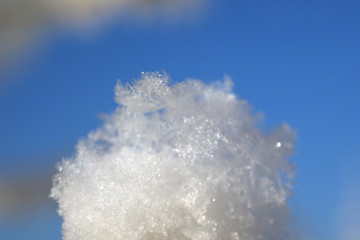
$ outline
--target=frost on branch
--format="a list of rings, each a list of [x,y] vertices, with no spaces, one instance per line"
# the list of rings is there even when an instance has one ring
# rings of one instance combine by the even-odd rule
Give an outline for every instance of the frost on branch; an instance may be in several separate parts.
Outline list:
[[[287,160],[293,150],[294,132],[286,125],[278,127],[270,134],[265,134],[256,127],[256,117],[251,112],[247,103],[237,98],[232,92],[230,79],[210,86],[196,80],[189,80],[170,86],[166,73],[144,73],[139,80],[130,85],[122,86],[119,82],[115,88],[116,101],[119,105],[115,111],[107,117],[101,128],[89,134],[87,138],[79,142],[75,156],[70,159],[64,159],[59,166],[59,172],[54,178],[54,185],[50,196],[59,203],[58,213],[63,217],[63,238],[67,240],[99,240],[108,239],[131,240],[266,240],[286,240],[291,239],[289,227],[286,201],[291,191],[294,172],[292,164]]]

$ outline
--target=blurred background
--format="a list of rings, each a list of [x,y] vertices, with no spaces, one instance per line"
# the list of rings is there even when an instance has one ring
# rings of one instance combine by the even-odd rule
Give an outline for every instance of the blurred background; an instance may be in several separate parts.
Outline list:
[[[209,82],[222,79],[225,73],[233,78],[236,94],[254,106],[254,112],[265,112],[264,128],[268,128],[286,122],[298,131],[297,152],[292,159],[297,167],[296,185],[293,197],[289,200],[294,228],[300,239],[355,240],[360,237],[360,125],[360,3],[356,1],[326,1],[194,0],[0,0],[0,239],[26,240],[31,239],[61,239],[61,219],[56,212],[56,204],[48,198],[56,163],[73,154],[78,140],[102,124],[99,116],[113,111],[116,106],[113,100],[113,88],[117,80],[129,83],[143,71],[166,70],[175,83],[188,78],[196,78]]]

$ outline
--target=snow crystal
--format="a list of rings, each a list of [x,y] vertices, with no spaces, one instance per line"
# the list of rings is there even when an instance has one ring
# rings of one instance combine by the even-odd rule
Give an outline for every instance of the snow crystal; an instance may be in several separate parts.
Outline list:
[[[257,119],[246,102],[237,98],[232,91],[232,82],[228,78],[222,83],[208,85],[196,80],[189,80],[171,85],[167,73],[142,73],[139,80],[125,86],[118,82],[115,88],[115,100],[119,104],[115,112],[106,117],[104,124],[101,128],[89,134],[87,138],[79,142],[75,156],[62,161],[55,176],[51,197],[57,201],[59,206],[58,212],[63,218],[63,240],[100,240],[104,239],[139,240],[159,240],[163,239],[176,240],[252,240],[261,239],[280,240],[291,239],[286,200],[291,192],[294,169],[288,158],[293,151],[294,131],[287,125],[280,126],[270,133],[265,133],[258,128]]]

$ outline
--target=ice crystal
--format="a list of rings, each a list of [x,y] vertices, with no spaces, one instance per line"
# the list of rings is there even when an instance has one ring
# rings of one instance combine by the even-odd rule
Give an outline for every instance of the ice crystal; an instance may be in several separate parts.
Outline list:
[[[75,156],[70,159],[64,159],[59,166],[59,172],[54,178],[54,185],[50,195],[59,203],[58,213],[63,217],[63,238],[67,240],[97,240],[108,239],[131,240],[256,240],[260,239],[273,240],[290,239],[286,200],[291,192],[294,169],[288,158],[293,150],[294,132],[286,124],[278,127],[270,133],[265,133],[257,127],[257,117],[252,112],[246,101],[238,99],[233,93],[231,80],[227,79],[221,83],[207,85],[197,80],[190,80],[170,85],[166,73],[142,73],[139,80],[125,86],[118,82],[115,88],[115,98],[118,105],[117,109],[105,119],[104,125],[99,129],[89,134],[87,138],[79,142]]]

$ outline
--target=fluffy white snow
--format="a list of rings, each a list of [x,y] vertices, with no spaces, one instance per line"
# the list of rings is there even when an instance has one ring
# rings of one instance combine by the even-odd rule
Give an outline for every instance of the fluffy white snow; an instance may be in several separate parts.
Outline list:
[[[294,131],[285,124],[266,134],[257,127],[257,117],[253,115],[246,101],[237,98],[232,92],[232,84],[230,80],[209,85],[196,80],[188,80],[174,85],[168,84],[168,76],[164,73],[142,73],[139,80],[130,85],[123,86],[119,82],[115,88],[116,102],[119,104],[115,112],[108,116],[101,128],[89,134],[87,138],[79,142],[75,156],[70,159],[64,159],[58,168],[59,172],[54,178],[54,185],[50,196],[59,203],[58,213],[63,217],[63,240],[101,240],[105,239],[138,240],[159,240],[163,239],[176,240],[254,240],[258,239],[275,240],[291,240],[286,201],[291,192],[294,169],[288,158],[293,151]]]

